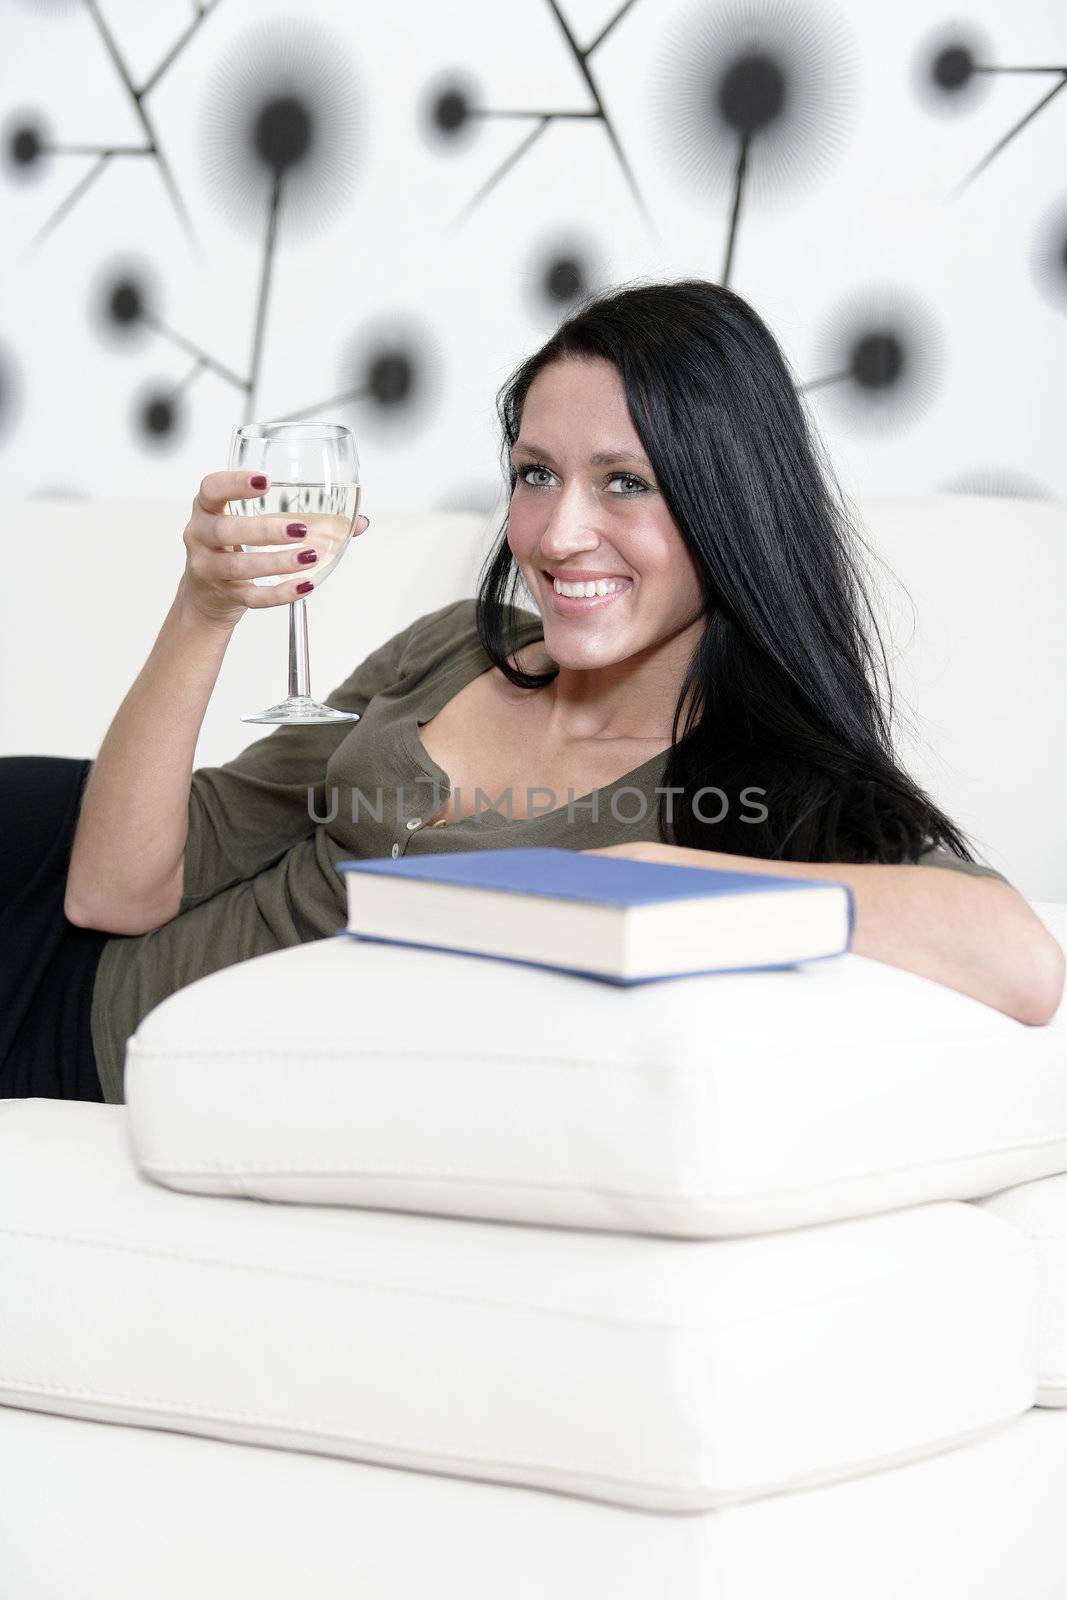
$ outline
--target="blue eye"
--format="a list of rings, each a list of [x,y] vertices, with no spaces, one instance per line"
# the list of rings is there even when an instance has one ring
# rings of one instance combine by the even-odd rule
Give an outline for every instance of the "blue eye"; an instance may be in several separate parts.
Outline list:
[[[540,472],[553,476],[551,469],[542,463],[530,462],[516,468],[517,477],[525,487],[534,488],[546,487],[541,483],[530,483],[527,479],[527,473]],[[638,487],[621,491],[622,495],[628,497],[646,492],[649,487],[643,480],[632,474],[617,472],[609,475],[606,481],[611,482],[621,479]]]
[[[624,491],[625,494],[632,494],[644,492],[648,487],[643,480],[631,474],[621,473],[613,474],[612,482],[616,478],[622,478],[629,482],[638,486],[637,489]]]

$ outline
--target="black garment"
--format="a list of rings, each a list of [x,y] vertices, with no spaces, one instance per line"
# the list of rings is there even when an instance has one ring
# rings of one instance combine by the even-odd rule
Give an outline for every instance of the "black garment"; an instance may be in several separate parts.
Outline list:
[[[82,793],[91,765],[90,760],[32,755],[0,757],[0,1098],[35,1097],[104,1101],[92,1046],[90,1022],[94,979],[100,955],[110,934],[76,927],[65,917],[63,906],[71,847]]]

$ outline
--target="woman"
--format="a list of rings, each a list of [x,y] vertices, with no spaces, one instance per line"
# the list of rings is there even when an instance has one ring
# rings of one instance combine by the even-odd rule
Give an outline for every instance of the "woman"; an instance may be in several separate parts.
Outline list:
[[[304,530],[273,516],[235,521],[226,504],[267,486],[241,472],[212,472],[201,483],[185,533],[186,567],[155,645],[91,765],[30,758],[37,805],[60,855],[8,888],[50,952],[30,1007],[22,984],[18,1038],[4,1040],[2,1092],[121,1100],[125,1041],[151,1006],[201,975],[269,950],[335,933],[345,918],[340,859],[485,847],[555,845],[693,865],[836,878],[853,886],[857,913],[852,949],[962,991],[1028,1024],[1048,1021],[1063,992],[1063,952],[1003,876],[975,863],[960,832],[896,763],[862,618],[869,614],[846,516],[831,497],[792,378],[772,335],[743,299],[697,280],[622,289],[585,304],[509,381],[498,400],[512,497],[498,546],[486,564],[478,595],[422,616],[370,655],[329,699],[362,715],[356,724],[279,727],[222,768],[191,770],[199,730],[228,642],[246,610],[287,603],[314,577]],[[275,545],[290,535],[292,553],[241,553],[234,543]],[[514,606],[520,572],[537,610]],[[289,581],[260,588],[250,578],[279,572]]]

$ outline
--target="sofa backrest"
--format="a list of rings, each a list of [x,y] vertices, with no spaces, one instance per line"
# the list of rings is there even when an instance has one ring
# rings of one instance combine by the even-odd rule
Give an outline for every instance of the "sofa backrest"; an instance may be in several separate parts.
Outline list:
[[[977,852],[1031,898],[1067,901],[1067,695],[1067,508],[1055,503],[943,495],[863,502],[857,510],[875,559],[870,577],[904,719],[898,727],[898,749],[907,767],[970,837]],[[150,650],[183,572],[185,510],[169,505],[37,498],[12,507],[18,542],[41,552],[46,582],[9,572],[0,631],[0,751],[94,756],[116,710]],[[461,512],[392,513],[367,506],[372,522],[308,606],[312,690],[322,698],[370,651],[419,615],[475,591],[480,563],[491,546],[500,516]],[[205,718],[195,764],[219,765],[268,732],[238,719],[280,698],[286,687],[287,611],[284,607],[245,616],[237,630]]]
[[[1060,503],[947,494],[865,501],[858,509],[870,543],[897,576],[879,576],[874,586],[886,606],[896,654],[891,664],[894,687],[914,719],[912,734],[900,729],[896,746],[907,768],[967,834],[977,853],[1032,899],[1067,901],[1067,508]]]

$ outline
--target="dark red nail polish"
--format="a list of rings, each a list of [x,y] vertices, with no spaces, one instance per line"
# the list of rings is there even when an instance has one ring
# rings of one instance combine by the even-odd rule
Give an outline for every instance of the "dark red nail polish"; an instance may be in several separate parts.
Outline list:
[[[296,590],[298,594],[306,593],[312,590],[314,586],[310,580],[297,585]]]
[[[268,480],[266,476],[259,474],[251,477],[251,488],[261,491],[267,489]]]
[[[308,530],[305,523],[299,521],[295,521],[287,524],[286,528],[286,532],[290,537],[301,538],[305,536]]]
[[[305,564],[309,564],[317,561],[317,552],[313,550],[306,550],[299,553],[297,557],[298,563]]]

